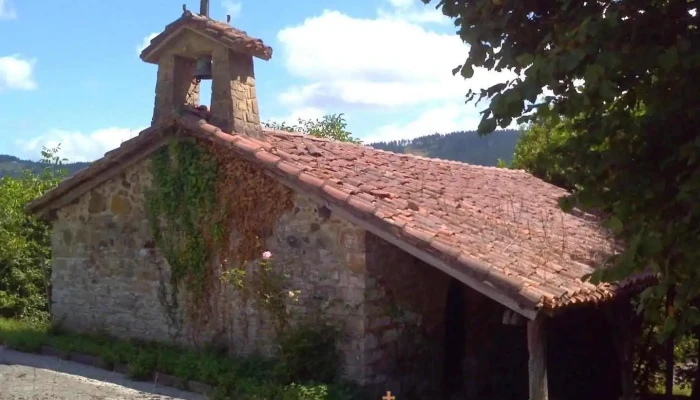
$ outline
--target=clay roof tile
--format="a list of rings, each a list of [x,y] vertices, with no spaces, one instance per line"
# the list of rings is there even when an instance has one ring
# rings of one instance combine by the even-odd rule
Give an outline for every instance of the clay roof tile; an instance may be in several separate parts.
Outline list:
[[[244,31],[235,28],[224,22],[212,20],[209,17],[197,14],[190,11],[185,11],[180,18],[167,25],[163,31],[151,40],[150,44],[141,52],[140,56],[143,61],[151,63],[157,63],[157,58],[158,50],[178,33],[185,28],[194,30],[235,50],[265,60],[269,60],[272,55],[272,48],[264,44],[262,40],[250,36]]]

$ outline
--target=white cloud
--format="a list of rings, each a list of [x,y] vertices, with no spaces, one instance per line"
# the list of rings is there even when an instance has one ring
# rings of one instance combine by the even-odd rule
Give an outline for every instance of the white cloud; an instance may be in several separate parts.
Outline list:
[[[393,7],[398,8],[402,8],[404,9],[409,8],[414,5],[415,5],[418,0],[389,0],[389,2]]]
[[[293,125],[297,123],[299,119],[306,120],[313,120],[322,118],[324,114],[323,110],[317,108],[311,107],[304,107],[294,111],[288,115],[284,116],[274,116],[265,121],[281,123],[285,123],[288,125]]]
[[[140,56],[140,54],[144,49],[150,45],[150,41],[154,38],[159,34],[159,32],[155,32],[150,34],[143,38],[142,42],[136,47],[136,51]]]
[[[223,0],[222,5],[227,15],[230,15],[232,19],[239,17],[241,13],[242,7],[242,3],[240,2],[236,2],[229,0]]]
[[[463,62],[467,58],[468,48],[456,34],[443,34],[427,29],[418,23],[395,16],[379,16],[374,19],[354,18],[336,11],[325,10],[320,16],[307,19],[299,25],[283,29],[277,35],[282,45],[284,62],[290,74],[305,79],[308,83],[298,86],[291,87],[280,95],[280,102],[294,108],[307,107],[323,108],[327,106],[344,109],[360,106],[383,107],[393,107],[428,103],[432,101],[452,100],[461,102],[469,88],[480,89],[502,81],[508,75],[479,70],[470,81],[451,74],[452,69]]]
[[[393,123],[380,127],[368,135],[362,137],[363,142],[367,144],[380,141],[388,141],[404,139],[410,139],[435,133],[447,133],[460,130],[472,130],[476,129],[482,116],[474,109],[465,107],[464,104],[454,104],[450,103],[443,105],[428,109],[413,120],[407,123]]]
[[[0,0],[0,20],[9,20],[17,18],[17,14],[16,10],[9,0]]]
[[[104,153],[116,148],[123,142],[137,135],[144,128],[132,129],[113,127],[109,127],[88,133],[84,133],[75,131],[69,131],[58,129],[54,129],[43,135],[28,140],[16,140],[15,143],[23,156],[34,159],[40,152],[43,146],[54,148],[60,145],[60,149],[59,156],[67,158],[69,162],[86,161],[93,161],[102,157]]]
[[[384,18],[395,18],[411,22],[419,23],[423,24],[430,23],[447,24],[451,22],[451,19],[447,17],[441,12],[433,6],[426,5],[418,0],[388,0],[393,9],[389,10],[382,8],[378,8],[378,16]]]
[[[32,90],[37,88],[37,84],[33,77],[34,67],[36,63],[36,59],[26,59],[19,55],[12,55],[8,56],[0,57],[0,91],[4,89],[25,90]]]

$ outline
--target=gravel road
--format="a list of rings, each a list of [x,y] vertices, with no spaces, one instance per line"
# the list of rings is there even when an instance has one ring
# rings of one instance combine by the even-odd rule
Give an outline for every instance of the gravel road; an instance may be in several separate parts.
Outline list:
[[[146,382],[135,382],[120,374],[64,360],[54,357],[23,353],[10,350],[0,346],[0,400],[13,399],[62,399],[89,400],[117,399],[140,400],[169,400],[173,399],[194,400],[206,400],[204,396]]]

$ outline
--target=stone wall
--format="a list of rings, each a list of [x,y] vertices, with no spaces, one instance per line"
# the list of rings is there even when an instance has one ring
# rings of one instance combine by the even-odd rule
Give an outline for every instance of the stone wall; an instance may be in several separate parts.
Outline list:
[[[367,364],[367,383],[376,388],[377,393],[388,390],[401,395],[429,398],[440,385],[444,336],[445,301],[451,277],[378,237],[367,232],[366,238],[367,258],[367,267],[366,324],[365,356]]]
[[[144,207],[144,192],[152,185],[148,160],[128,168],[118,177],[105,182],[81,197],[73,204],[59,210],[53,233],[52,308],[55,321],[72,330],[92,332],[101,331],[121,337],[178,342],[199,345],[215,342],[225,344],[233,353],[242,354],[258,351],[269,354],[275,338],[273,329],[253,301],[244,301],[238,292],[229,286],[217,285],[212,294],[213,311],[212,318],[194,327],[181,308],[175,312],[165,305],[171,292],[169,266],[153,243],[148,219]],[[327,314],[345,322],[348,338],[341,347],[345,355],[345,373],[349,378],[364,379],[364,330],[363,309],[365,281],[365,233],[304,196],[293,195],[294,208],[282,215],[266,242],[277,268],[285,267],[290,273],[290,290],[299,290],[299,299],[290,309],[302,316],[312,314],[324,303],[333,302]],[[186,300],[183,293],[178,297],[180,304]],[[182,321],[180,328],[172,321]]]
[[[510,398],[519,398],[513,393],[522,394],[527,395],[527,355],[525,326],[502,325],[504,307],[457,281],[445,273],[376,236],[368,233],[366,237],[367,259],[366,304],[366,337],[365,341],[366,381],[377,396],[388,389],[403,399],[443,398],[447,376],[462,383],[460,398]],[[452,285],[460,294],[459,309],[448,310],[448,293]],[[446,330],[456,330],[461,323],[463,328],[459,336],[446,343]],[[445,371],[447,356],[458,357],[448,366],[452,370]]]
[[[213,52],[213,70],[211,104],[211,123],[226,132],[236,132],[258,138],[262,137],[262,130],[260,122],[255,83],[254,65],[252,56],[235,52],[222,46]]]

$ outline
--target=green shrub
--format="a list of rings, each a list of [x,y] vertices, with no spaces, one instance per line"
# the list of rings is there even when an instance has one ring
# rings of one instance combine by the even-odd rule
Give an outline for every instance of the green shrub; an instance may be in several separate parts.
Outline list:
[[[136,379],[150,379],[155,371],[175,376],[181,379],[202,382],[215,387],[214,399],[260,400],[357,400],[366,398],[358,387],[352,384],[338,382],[336,375],[340,365],[340,358],[336,345],[341,330],[322,324],[307,324],[289,331],[283,338],[284,359],[265,358],[258,356],[231,358],[214,351],[198,351],[167,344],[115,339],[105,334],[92,335],[78,334],[52,328],[46,323],[39,323],[23,320],[0,319],[0,343],[20,351],[38,351],[42,345],[48,345],[70,352],[79,352],[99,357],[111,367],[118,363],[127,365],[128,375]]]
[[[48,335],[48,325],[36,322],[20,321],[0,318],[0,343],[12,349],[27,352],[38,352],[43,344],[47,343]]]
[[[341,357],[336,345],[341,336],[341,331],[332,325],[319,323],[302,324],[302,323],[287,332],[281,337],[279,345],[280,365],[289,382],[309,382],[332,383],[337,377],[341,361]]]
[[[43,171],[36,173],[26,170],[18,177],[7,176],[0,178],[0,252],[0,317],[25,319],[37,323],[48,322],[48,292],[50,276],[50,245],[51,227],[49,223],[38,220],[25,211],[26,204],[57,185],[65,175],[61,167],[63,160],[56,156],[58,149],[45,149],[42,152]]]

